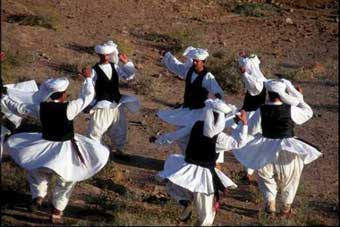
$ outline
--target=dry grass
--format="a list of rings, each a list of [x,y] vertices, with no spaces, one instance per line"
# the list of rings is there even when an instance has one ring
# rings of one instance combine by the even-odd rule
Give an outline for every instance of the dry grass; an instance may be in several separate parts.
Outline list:
[[[227,54],[222,52],[213,53],[211,58],[208,59],[207,66],[209,70],[213,74],[223,90],[231,94],[237,94],[243,91],[243,83],[241,79],[241,76],[239,72],[237,60],[234,56],[238,56],[236,54],[231,52]]]

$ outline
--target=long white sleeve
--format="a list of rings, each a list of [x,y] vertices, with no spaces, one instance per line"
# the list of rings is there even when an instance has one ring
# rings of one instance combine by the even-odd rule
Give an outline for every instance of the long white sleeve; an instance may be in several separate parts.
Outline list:
[[[222,88],[220,87],[215,78],[209,71],[205,76],[202,82],[202,87],[206,88],[210,93],[215,94],[220,94],[220,95],[222,98],[223,101],[223,96],[224,96]]]
[[[167,68],[167,69],[173,73],[174,73],[183,79],[185,79],[188,72],[190,68],[185,64],[181,62],[174,56],[169,52],[167,52],[164,56],[162,60],[162,62]]]
[[[313,114],[313,112],[310,106],[302,100],[301,100],[299,104],[296,106],[292,106],[291,109],[291,117],[294,123],[300,125],[312,118]]]
[[[156,139],[155,143],[159,145],[165,145],[170,144],[175,141],[179,139],[189,135],[191,132],[192,126],[187,126],[182,128],[181,128],[173,132],[167,133],[161,135]]]
[[[79,97],[75,100],[73,100],[68,103],[67,110],[67,118],[70,120],[74,119],[84,108],[90,104],[94,97],[95,92],[92,80],[91,78],[86,78],[81,89]]]
[[[216,151],[217,153],[235,149],[239,148],[245,145],[247,142],[248,126],[246,125],[244,125],[237,136],[230,136],[224,133],[223,132],[218,135],[216,142]]]
[[[258,133],[262,133],[261,120],[261,115],[260,108],[258,108],[253,115],[249,118],[248,119],[248,134],[253,136],[254,135]],[[239,124],[241,124],[240,121]],[[238,127],[240,127],[239,125]]]
[[[28,116],[39,118],[39,111],[40,107],[39,104],[28,104],[20,103],[16,102],[7,96],[3,96],[1,102],[1,104],[5,106],[9,110],[15,114],[23,117]]]

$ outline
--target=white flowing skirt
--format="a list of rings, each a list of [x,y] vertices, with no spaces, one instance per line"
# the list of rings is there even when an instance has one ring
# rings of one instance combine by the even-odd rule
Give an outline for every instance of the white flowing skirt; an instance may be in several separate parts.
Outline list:
[[[190,110],[189,108],[184,108],[180,107],[180,108],[164,110],[161,110],[157,112],[157,116],[162,120],[172,125],[179,126],[185,126],[194,124],[197,120],[202,120],[203,108]]]
[[[196,192],[201,193],[210,194],[214,193],[213,180],[212,174],[209,169],[193,164],[186,163],[183,155],[176,154],[172,154],[166,159],[164,166],[164,170],[158,173],[158,176],[164,179],[168,179],[173,183],[182,187],[192,192]],[[216,168],[215,169],[217,174],[224,186],[224,187],[228,187],[235,188],[238,186],[222,172]]]
[[[286,151],[294,153],[300,156],[305,164],[308,164],[315,160],[322,155],[319,150],[312,146],[294,137],[290,138],[276,139],[264,138],[261,134],[257,134],[252,141],[248,143],[243,147],[238,149],[234,149],[233,152],[237,160],[243,165],[248,168],[255,169],[259,169],[270,163],[276,162],[276,161],[279,156],[279,152]]]
[[[109,157],[109,152],[108,148],[96,141],[88,138],[79,134],[75,134],[74,138],[86,165],[82,163],[75,151],[71,141],[65,141],[61,142],[57,141],[50,141],[43,139],[41,133],[19,133],[11,136],[5,143],[5,148],[17,164],[23,168],[29,170],[45,167],[53,170],[67,181],[81,181],[91,177],[101,170],[107,162]]]

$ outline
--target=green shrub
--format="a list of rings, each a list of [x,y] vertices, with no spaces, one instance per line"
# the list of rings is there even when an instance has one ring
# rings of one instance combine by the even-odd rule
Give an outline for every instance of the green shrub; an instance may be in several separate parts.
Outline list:
[[[241,4],[237,4],[232,10],[233,13],[235,13],[246,16],[255,17],[261,17],[272,16],[280,12],[280,9],[277,7],[271,4],[261,3],[245,3]]]
[[[18,23],[19,25],[32,26],[36,26],[43,27],[49,29],[56,30],[56,28],[54,25],[54,19],[50,17],[46,16],[34,15],[12,15],[8,17],[7,22],[10,23]]]

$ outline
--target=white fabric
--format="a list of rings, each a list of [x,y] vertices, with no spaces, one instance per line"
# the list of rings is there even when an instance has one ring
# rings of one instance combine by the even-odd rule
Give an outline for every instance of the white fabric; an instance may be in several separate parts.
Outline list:
[[[49,88],[51,92],[62,92],[66,90],[69,84],[69,80],[67,78],[63,77],[61,78],[51,79],[47,80],[46,84],[48,88]]]
[[[157,116],[162,120],[170,124],[177,126],[182,126],[191,125],[198,120],[202,120],[203,108],[190,110],[191,109],[182,107],[174,109],[161,110],[157,112]],[[162,60],[163,64],[167,67],[168,70],[177,75],[184,80],[185,80],[187,74],[189,70],[192,66],[192,64],[186,64],[181,62],[176,58],[169,52],[167,52]],[[218,94],[223,98],[224,97],[222,88],[218,84],[213,75],[209,71],[204,77],[202,83],[202,87],[206,88],[210,93],[214,94]],[[191,84],[198,76],[194,71],[191,78]]]
[[[248,122],[249,132],[254,135],[254,139],[246,144],[247,145],[233,151],[235,156],[246,168],[259,169],[268,164],[276,161],[279,154],[282,150],[294,153],[299,155],[305,164],[308,164],[318,158],[322,154],[317,149],[301,141],[294,137],[290,138],[277,139],[273,139],[262,137],[261,118],[260,108],[259,108]],[[294,123],[298,124],[302,124],[312,117],[313,113],[309,105],[302,101],[296,106],[291,106],[291,117]],[[280,105],[283,103],[269,103],[266,105]]]
[[[211,172],[208,168],[205,168],[197,165],[186,163],[183,155],[174,154],[169,156],[165,162],[164,166],[164,170],[158,173],[158,176],[164,179],[168,179],[173,183],[182,187],[192,192],[196,192],[208,194],[213,194],[214,190]],[[238,186],[222,172],[216,168],[215,169],[217,174],[224,186],[224,187],[229,188],[227,187],[235,188]]]
[[[114,49],[110,56],[110,62],[111,62],[118,65],[119,61],[119,55],[118,55],[119,53],[117,44],[115,43],[111,40],[110,40],[106,42],[106,44],[114,48]]]
[[[63,211],[66,207],[68,203],[76,182],[66,182],[63,178],[56,174],[52,171],[46,168],[38,168],[40,169],[35,169],[31,171],[28,171],[27,180],[28,178],[31,194],[33,199],[37,197],[41,197],[43,198],[47,195],[48,191],[48,184],[50,183],[52,176],[56,176],[57,180],[56,185],[53,191],[52,202],[53,206],[58,210]]]
[[[297,97],[286,92],[286,89],[287,87],[285,82],[281,80],[268,80],[265,82],[265,86],[267,90],[267,91],[274,92],[278,93],[282,102],[287,104],[290,105],[294,106],[298,105],[301,101],[301,97]]]
[[[213,100],[208,98],[205,102],[205,106],[203,114],[204,124],[203,131],[203,135],[208,137],[211,138],[223,131],[225,127],[225,114],[228,114],[231,110],[232,109],[221,100],[217,99]],[[218,115],[216,123],[215,122],[214,116],[213,112],[217,113]]]
[[[41,133],[18,133],[10,137],[6,142],[5,147],[18,165],[28,170],[44,167],[51,169],[67,181],[80,181],[89,178],[99,171],[106,163],[108,159],[109,153],[108,149],[98,142],[78,134],[75,134],[74,138],[85,161],[85,167],[80,161],[70,140],[61,142],[44,140]],[[91,79],[86,79],[81,90],[80,96],[77,100],[70,101],[67,107],[67,116],[70,121],[85,108],[91,101],[94,95],[93,85]],[[8,108],[13,112],[20,115],[29,115],[35,117],[39,117],[39,105],[29,105],[17,103],[8,98],[5,101]]]
[[[195,48],[191,46],[187,47],[183,53],[183,56],[187,57],[189,59],[205,60],[209,55],[206,49],[196,48]]]
[[[41,133],[19,133],[11,136],[5,143],[5,149],[7,149],[11,156],[18,165],[28,170],[32,170],[43,167],[51,169],[67,181],[80,181],[85,180],[93,176],[103,168],[108,160],[109,154],[109,150],[103,145],[82,135],[75,134],[74,138],[79,148],[81,154],[85,161],[85,167],[81,162],[76,153],[70,140],[64,142],[43,140]]]
[[[79,97],[75,100],[69,101],[67,108],[67,117],[70,121],[71,120],[83,110],[90,103],[94,96],[94,89],[92,81],[90,78],[86,78],[88,79],[84,80],[83,85],[81,89]],[[34,117],[39,118],[40,103],[35,103],[35,102],[32,104],[15,102],[15,101],[6,96],[2,98],[2,104],[13,113],[20,116],[25,116],[29,115]]]
[[[277,196],[278,186],[281,191],[281,198],[284,205],[293,203],[297,190],[304,165],[303,161],[300,156],[290,152],[286,151],[280,151],[279,156],[275,162],[267,164],[267,165],[257,171],[258,177],[258,182],[259,188],[263,194],[265,202],[275,201]],[[277,183],[274,176],[276,176],[278,183]]]
[[[201,226],[209,226],[213,225],[214,220],[216,213],[216,212],[213,206],[214,202],[214,194],[209,194],[209,195],[201,193],[194,193],[194,202],[200,223]]]
[[[253,96],[260,94],[263,88],[263,82],[267,80],[264,76],[262,72],[259,67],[260,61],[256,55],[252,55],[248,57],[240,57],[239,59],[239,63],[240,67],[244,67],[246,72],[242,73],[242,79],[249,94]]]
[[[95,52],[98,54],[105,55],[113,53],[113,52],[115,48],[113,46],[106,44],[99,44],[95,46]]]

